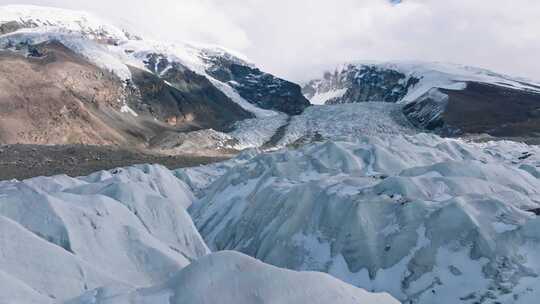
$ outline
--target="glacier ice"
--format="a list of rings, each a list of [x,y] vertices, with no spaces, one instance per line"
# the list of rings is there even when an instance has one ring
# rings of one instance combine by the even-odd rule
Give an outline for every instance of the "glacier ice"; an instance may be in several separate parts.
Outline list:
[[[208,249],[195,227],[186,209],[192,203],[193,195],[186,185],[174,176],[170,170],[160,166],[143,165],[122,169],[99,172],[87,177],[73,178],[65,176],[36,178],[24,181],[0,181],[0,268],[2,276],[11,278],[10,282],[23,292],[27,289],[47,300],[60,300],[75,297],[87,290],[109,284],[124,284],[130,286],[145,286],[158,283],[168,278],[194,260],[209,253]],[[0,284],[1,293],[11,294],[9,285]]]
[[[112,287],[96,289],[65,303],[70,304],[142,303],[169,304],[195,303],[200,304],[227,303],[245,304],[258,303],[305,303],[324,304],[328,303],[351,304],[395,304],[400,303],[386,294],[373,294],[346,284],[323,273],[307,272],[299,272],[276,268],[239,253],[230,251],[223,251],[206,256],[199,259],[180,271],[169,280],[164,283],[147,288],[131,289]]]
[[[429,134],[405,135],[354,136],[346,141],[330,141],[311,144],[296,150],[285,150],[257,156],[232,168],[209,185],[202,197],[189,208],[200,232],[213,250],[237,250],[276,266],[299,270],[313,270],[326,272],[354,285],[373,291],[386,291],[404,302],[421,303],[472,303],[484,298],[491,298],[510,303],[529,303],[525,300],[538,290],[530,286],[538,283],[540,268],[534,261],[538,260],[539,218],[531,211],[540,207],[540,181],[534,173],[539,163],[539,147],[510,142],[473,143],[460,140],[445,139]],[[531,153],[532,157],[522,159],[523,153]]]
[[[143,165],[98,172],[85,177],[73,178],[63,175],[51,177],[39,177],[22,181],[0,181],[0,303],[37,303],[41,304],[64,303],[75,304],[118,303],[247,303],[330,303],[394,304],[399,302],[386,293],[374,294],[350,285],[323,273],[303,273],[273,267],[237,252],[221,252],[211,254],[186,211],[196,198],[189,188],[202,190],[222,173],[255,157],[257,150],[245,152],[237,158],[223,163],[202,167],[171,171],[159,165]]]

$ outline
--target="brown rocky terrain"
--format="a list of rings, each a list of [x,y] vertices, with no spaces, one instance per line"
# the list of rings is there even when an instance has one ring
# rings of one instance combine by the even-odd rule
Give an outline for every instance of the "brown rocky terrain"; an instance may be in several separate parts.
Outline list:
[[[119,131],[109,127],[98,117],[97,112],[104,111],[118,111],[120,107],[121,87],[118,80],[86,62],[58,43],[50,43],[36,48],[39,56],[26,57],[9,51],[0,51],[0,122],[0,143],[29,143],[42,144],[85,143],[106,144],[119,143],[126,140]]]
[[[97,67],[59,43],[53,41],[29,47],[27,56],[20,52],[0,51],[0,144],[81,144],[144,147],[156,136],[164,132],[181,132],[207,128],[221,129],[235,121],[251,117],[250,113],[241,108],[216,89],[206,85],[207,80],[189,75],[185,75],[185,82],[189,84],[183,91],[171,86],[152,74],[141,70],[132,69],[135,84],[124,83],[116,76]],[[125,104],[137,110],[137,116],[121,110]]]
[[[231,151],[210,151],[195,146],[190,152],[171,150],[164,151],[161,146],[154,144],[158,138],[162,145],[171,146],[161,138],[204,128],[222,128],[237,120],[252,116],[210,85],[204,77],[177,72],[175,82],[179,88],[171,86],[161,79],[147,72],[132,67],[133,83],[127,85],[114,75],[97,67],[59,43],[49,42],[29,48],[29,55],[6,50],[0,52],[0,180],[16,178],[21,179],[44,175],[67,174],[73,176],[87,175],[95,171],[143,163],[159,163],[171,169],[209,163],[229,157]],[[137,116],[121,111],[125,103],[137,111]],[[176,155],[163,155],[158,152],[172,152]]]
[[[170,169],[195,166],[223,160],[228,156],[171,155],[167,156],[109,146],[69,145],[57,145],[53,146],[35,145],[0,145],[0,180],[16,179],[20,180],[37,176],[49,176],[61,174],[66,174],[70,176],[83,176],[101,170],[105,170],[137,164],[146,163],[163,165]]]

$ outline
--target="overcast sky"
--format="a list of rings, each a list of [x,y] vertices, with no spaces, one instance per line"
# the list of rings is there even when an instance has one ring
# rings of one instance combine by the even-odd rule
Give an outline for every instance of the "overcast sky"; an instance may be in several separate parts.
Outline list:
[[[112,22],[132,29],[146,37],[174,41],[192,41],[218,44],[241,52],[264,69],[287,78],[300,81],[317,76],[324,70],[342,62],[354,60],[412,60],[453,62],[488,68],[501,72],[540,80],[540,0],[404,0],[400,4],[392,5],[389,0],[113,0],[72,0],[8,1],[0,0],[1,4],[33,4],[72,8],[90,11]]]

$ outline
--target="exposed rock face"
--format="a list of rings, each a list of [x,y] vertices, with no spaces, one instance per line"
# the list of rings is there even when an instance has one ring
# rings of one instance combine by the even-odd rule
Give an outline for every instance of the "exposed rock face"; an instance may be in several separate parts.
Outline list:
[[[437,131],[446,136],[452,136],[468,134],[487,134],[495,137],[514,138],[534,143],[540,142],[540,93],[508,88],[490,84],[469,82],[464,90],[435,89],[416,101],[406,105],[403,110],[405,114],[414,125],[427,129]]]
[[[303,96],[299,85],[293,83],[276,77],[270,74],[266,73],[234,56],[218,56],[208,52],[205,57],[210,66],[206,72],[220,81],[225,82],[232,86],[241,96],[249,102],[261,108],[280,111],[292,115],[297,115],[303,112],[304,109],[310,105],[309,101]]]
[[[323,102],[329,104],[336,104],[360,102],[397,102],[403,99],[411,87],[418,83],[419,79],[414,77],[410,77],[398,71],[389,69],[383,69],[376,66],[362,65],[354,65],[350,64],[339,70],[325,73],[322,80],[315,80],[308,83],[303,89],[305,96],[310,100],[314,98],[318,95],[330,94],[340,91]]]
[[[177,62],[169,62],[167,58],[158,54],[149,54],[148,59],[145,63],[147,68],[154,73],[149,73],[135,68],[131,68],[134,84],[141,94],[143,107],[148,109],[154,116],[173,125],[191,124],[197,129],[204,128],[211,128],[222,130],[236,121],[253,117],[253,115],[242,108],[231,100],[205,77],[194,72]]]
[[[14,21],[11,21],[0,25],[0,35],[7,34],[18,30],[24,27],[19,23]]]
[[[440,89],[433,89],[422,96],[416,101],[408,104],[403,107],[403,112],[412,124],[420,128],[430,130],[436,130],[441,131],[445,126],[442,116],[448,104],[449,96],[441,93]],[[449,133],[447,130],[445,133]]]

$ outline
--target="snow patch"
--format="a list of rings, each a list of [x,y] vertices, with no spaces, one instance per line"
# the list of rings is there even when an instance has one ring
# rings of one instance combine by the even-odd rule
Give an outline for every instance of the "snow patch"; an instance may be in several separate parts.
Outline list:
[[[310,100],[311,103],[317,105],[323,105],[328,101],[332,99],[341,97],[347,92],[347,88],[341,88],[343,89],[338,89],[325,92],[317,92]]]
[[[134,116],[134,117],[138,117],[138,114],[127,105],[125,104],[121,107],[120,111],[123,113],[128,113]]]

